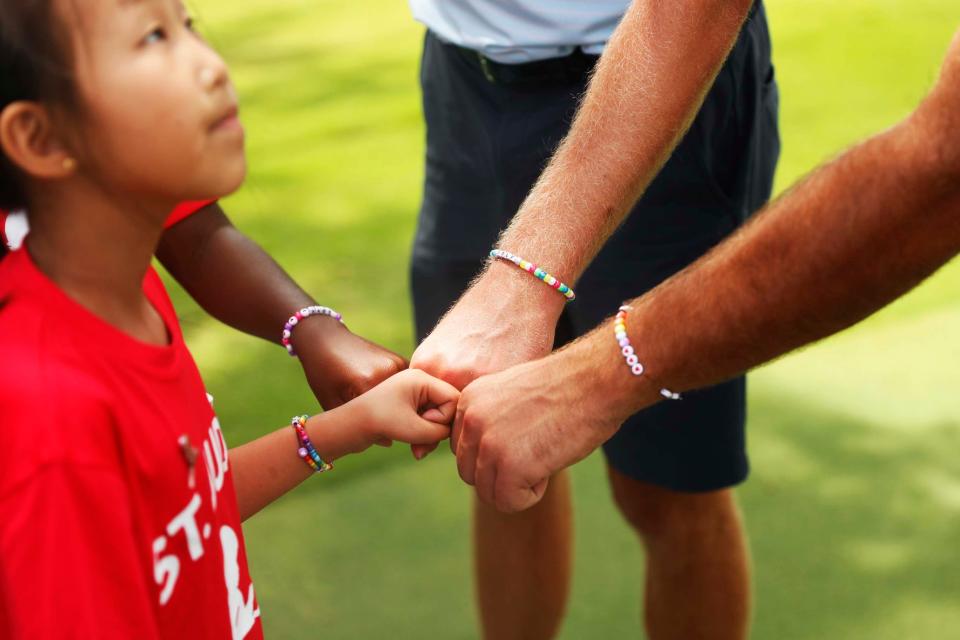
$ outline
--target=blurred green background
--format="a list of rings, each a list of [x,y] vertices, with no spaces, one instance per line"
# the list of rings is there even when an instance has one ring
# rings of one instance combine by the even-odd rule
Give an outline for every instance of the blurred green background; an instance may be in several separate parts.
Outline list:
[[[751,378],[749,435],[754,474],[740,491],[755,559],[755,638],[946,638],[960,633],[960,316],[960,264],[955,261],[915,292],[855,329],[765,368]],[[406,271],[422,176],[423,134],[416,78],[422,27],[413,22],[403,0],[194,0],[201,27],[233,67],[248,132],[251,175],[243,190],[224,204],[236,223],[277,258],[318,300],[344,311],[353,330],[409,356],[413,348]],[[395,447],[343,460],[332,475],[313,480],[273,505],[244,527],[268,637],[391,638],[476,638],[469,553],[469,492],[460,482],[447,450],[416,464],[406,449]],[[768,2],[782,102],[783,154],[777,181],[778,191],[853,142],[902,118],[931,86],[951,35],[960,24],[960,6],[953,0],[772,0]],[[600,456],[594,455],[576,467],[576,578],[563,638],[639,637],[642,552],[608,497]],[[181,291],[174,291],[187,336],[216,402],[228,438],[234,445],[285,423],[290,415],[316,408],[295,364],[280,349],[237,334],[203,315]]]

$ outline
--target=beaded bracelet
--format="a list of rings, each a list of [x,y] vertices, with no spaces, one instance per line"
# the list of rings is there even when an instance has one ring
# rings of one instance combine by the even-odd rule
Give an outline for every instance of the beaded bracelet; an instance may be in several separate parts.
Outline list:
[[[491,258],[498,258],[511,262],[520,268],[528,272],[565,296],[568,302],[573,301],[576,297],[574,292],[569,286],[536,265],[525,260],[509,252],[498,249],[494,249],[489,254]]]
[[[615,317],[614,326],[614,331],[615,337],[620,347],[626,363],[630,368],[632,374],[636,376],[642,375],[645,370],[629,340],[626,330],[626,316],[631,307],[625,305],[620,307],[618,312]],[[681,400],[681,394],[673,392],[663,387],[659,393],[664,397],[671,400]]]
[[[334,310],[328,307],[313,305],[301,309],[291,316],[285,325],[282,334],[282,343],[290,356],[295,357],[296,353],[293,348],[292,343],[292,334],[293,330],[298,323],[308,317],[315,315],[323,315],[331,317],[342,323],[343,323],[342,315]]]
[[[297,434],[299,446],[297,453],[308,465],[316,473],[320,473],[331,470],[334,466],[323,461],[312,444],[306,432],[305,426],[308,416],[303,415],[292,418],[291,422]]]

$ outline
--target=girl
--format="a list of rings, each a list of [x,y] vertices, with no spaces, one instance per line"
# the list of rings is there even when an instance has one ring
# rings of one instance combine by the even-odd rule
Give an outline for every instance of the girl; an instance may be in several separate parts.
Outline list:
[[[220,427],[162,285],[149,264],[169,211],[179,202],[226,194],[238,188],[245,174],[243,139],[234,92],[223,63],[193,31],[179,0],[0,0],[0,209],[29,209],[31,228],[25,247],[10,253],[0,264],[0,638],[261,638],[260,611],[248,570],[240,523],[334,459],[394,440],[429,446],[446,437],[459,394],[450,386],[414,370],[398,374],[352,402],[227,452]]]

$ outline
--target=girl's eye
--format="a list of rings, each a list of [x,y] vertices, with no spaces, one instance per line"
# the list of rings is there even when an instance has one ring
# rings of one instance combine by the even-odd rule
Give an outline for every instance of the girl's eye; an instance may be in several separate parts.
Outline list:
[[[167,39],[167,35],[165,30],[161,27],[157,27],[147,34],[143,40],[144,44],[152,44],[163,41]]]
[[[185,27],[191,32],[195,32],[195,20],[191,17],[187,17],[184,22]]]

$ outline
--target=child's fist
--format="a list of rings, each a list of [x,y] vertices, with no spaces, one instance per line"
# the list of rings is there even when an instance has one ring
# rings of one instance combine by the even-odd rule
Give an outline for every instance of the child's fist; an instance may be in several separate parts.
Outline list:
[[[420,445],[433,445],[449,437],[460,394],[456,388],[419,370],[406,370],[387,379],[352,402],[362,414],[360,423],[366,446],[387,441],[396,441]]]

